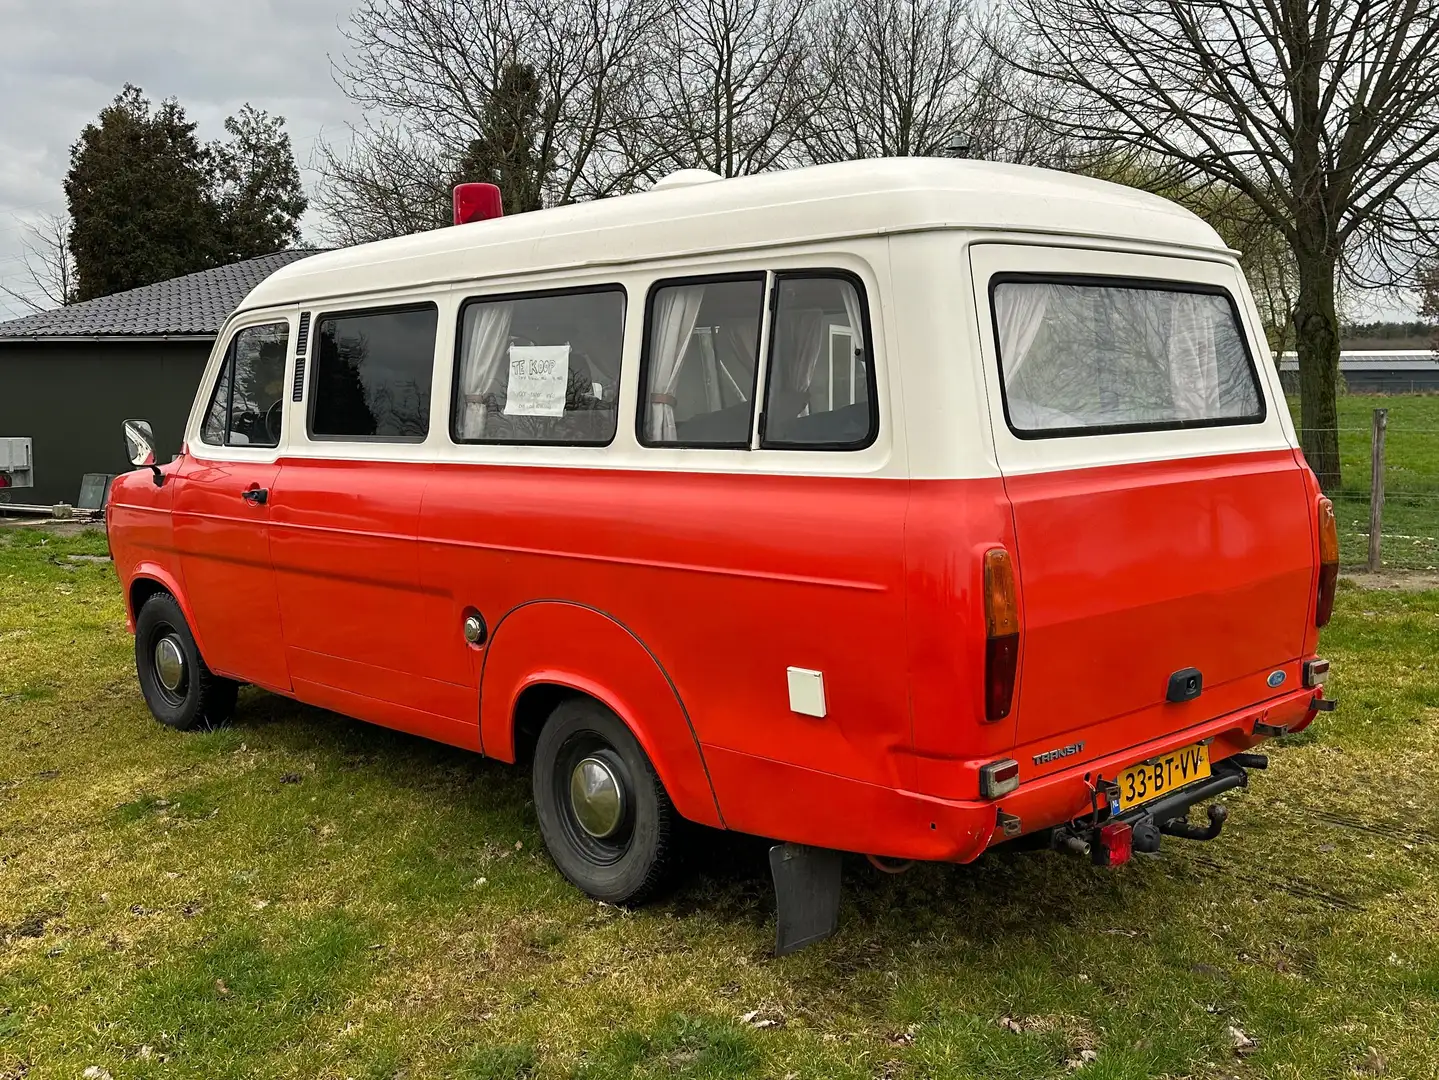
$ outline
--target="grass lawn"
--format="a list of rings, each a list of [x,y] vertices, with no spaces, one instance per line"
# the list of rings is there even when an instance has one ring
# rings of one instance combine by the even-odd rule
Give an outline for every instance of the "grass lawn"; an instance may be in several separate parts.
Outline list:
[[[1346,566],[1362,566],[1367,560],[1371,479],[1372,411],[1381,407],[1389,409],[1385,461],[1385,500],[1382,557],[1387,569],[1439,570],[1439,395],[1404,394],[1388,395],[1344,395],[1338,399],[1343,490],[1330,495],[1335,501],[1342,560]],[[1298,398],[1289,403],[1298,424]]]
[[[1230,799],[1231,824],[1216,844],[1167,841],[1163,853],[1111,873],[1056,855],[994,853],[971,867],[923,866],[897,878],[850,862],[838,937],[783,960],[769,959],[773,910],[760,844],[709,833],[693,841],[694,870],[669,898],[633,914],[593,903],[567,886],[543,854],[523,774],[472,756],[247,690],[233,726],[197,736],[169,732],[150,719],[138,691],[112,567],[68,556],[104,554],[97,533],[65,539],[0,529],[0,1077],[454,1077],[501,1080],[529,1077],[1008,1078],[1439,1077],[1439,594],[1344,589],[1325,644],[1342,709],[1273,751],[1272,768]]]

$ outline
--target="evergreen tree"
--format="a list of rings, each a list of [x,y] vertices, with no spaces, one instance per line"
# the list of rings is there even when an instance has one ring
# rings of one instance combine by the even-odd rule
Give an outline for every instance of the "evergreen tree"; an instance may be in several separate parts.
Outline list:
[[[69,240],[75,263],[75,299],[85,300],[282,249],[298,239],[298,220],[307,206],[283,120],[248,106],[225,122],[230,139],[202,145],[181,104],[170,98],[153,107],[139,87],[129,84],[74,143],[65,187],[72,222]]]
[[[72,221],[70,243],[76,267],[76,299],[84,300],[155,282],[213,265],[214,210],[207,191],[208,150],[195,138],[195,127],[178,103],[169,99],[153,109],[139,87],[129,84],[83,131],[71,151],[71,166],[64,185]]]
[[[308,206],[283,117],[274,117],[246,103],[240,112],[224,121],[231,140],[212,144],[211,153],[214,161],[213,194],[219,226],[218,253],[222,261],[233,261],[282,250],[299,240],[298,221]]]
[[[471,141],[457,168],[456,182],[490,182],[500,187],[506,214],[542,209],[544,184],[555,165],[552,151],[545,149],[542,133],[554,126],[545,114],[553,107],[545,99],[539,79],[531,66],[512,62],[506,65],[488,104],[480,136]]]

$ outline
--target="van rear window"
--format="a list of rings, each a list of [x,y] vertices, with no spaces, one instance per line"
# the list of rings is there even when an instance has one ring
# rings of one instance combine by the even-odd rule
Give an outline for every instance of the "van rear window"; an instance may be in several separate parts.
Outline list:
[[[1232,298],[1219,289],[1156,282],[1035,278],[1027,276],[995,278],[990,289],[1008,424],[1021,438],[1250,423],[1264,419],[1265,405]]]

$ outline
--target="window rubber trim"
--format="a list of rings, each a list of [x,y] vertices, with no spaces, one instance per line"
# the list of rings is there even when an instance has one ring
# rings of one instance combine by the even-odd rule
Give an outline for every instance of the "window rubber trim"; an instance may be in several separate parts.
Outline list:
[[[317,348],[311,348],[308,352],[305,393],[306,401],[306,437],[311,443],[394,444],[420,445],[427,441],[432,428],[434,375],[439,324],[438,319],[439,307],[436,301],[420,301],[396,305],[384,305],[352,309],[316,311],[313,316],[310,330],[311,344],[318,343],[322,320],[388,314],[401,314],[410,312],[431,311],[435,314],[435,333],[431,348],[431,359],[429,376],[430,408],[424,435],[417,436],[367,436],[336,434],[317,434],[314,430],[314,416],[318,395],[318,389],[315,381],[321,366]]]
[[[458,403],[460,395],[464,340],[463,334],[465,314],[470,305],[510,302],[600,293],[620,293],[623,304],[620,350],[620,367],[616,377],[616,392],[618,396],[624,365],[625,328],[629,313],[629,292],[621,282],[581,286],[467,296],[460,304],[457,312],[448,429],[451,443],[462,446],[525,446],[602,448],[612,445],[618,433],[620,400],[617,395],[614,428],[606,440],[562,440],[464,439],[458,435]]]
[[[873,445],[879,436],[879,408],[871,320],[866,289],[859,276],[849,271],[831,268],[775,271],[770,316],[771,329],[766,358],[766,373],[763,401],[766,406],[775,367],[774,354],[779,306],[779,286],[785,279],[836,280],[849,284],[854,288],[860,305],[869,410],[869,426],[865,437],[859,440],[826,443],[771,440],[766,437],[763,424],[759,446],[760,450],[851,452],[865,449]]]
[[[1225,287],[1211,284],[1158,278],[1017,271],[1003,271],[990,275],[987,286],[991,331],[998,371],[1001,400],[1006,425],[1015,437],[1027,441],[1046,439],[1259,425],[1268,418],[1268,404],[1239,308],[1231,292]],[[1220,296],[1226,300],[1248,364],[1249,373],[1259,404],[1259,413],[1242,416],[1044,429],[1017,428],[1012,420],[1000,341],[995,293],[998,286],[1007,283],[1047,284]]]
[[[717,450],[737,450],[750,451],[758,405],[758,379],[760,359],[760,337],[764,332],[767,299],[765,293],[770,271],[760,270],[664,278],[651,282],[646,295],[638,389],[640,396],[636,409],[635,436],[640,446],[653,449]],[[755,373],[751,385],[750,409],[748,414],[744,439],[735,441],[694,443],[678,442],[659,442],[646,439],[644,429],[647,414],[648,382],[651,361],[652,319],[657,292],[665,288],[724,283],[752,282],[760,285],[760,305],[755,348]]]

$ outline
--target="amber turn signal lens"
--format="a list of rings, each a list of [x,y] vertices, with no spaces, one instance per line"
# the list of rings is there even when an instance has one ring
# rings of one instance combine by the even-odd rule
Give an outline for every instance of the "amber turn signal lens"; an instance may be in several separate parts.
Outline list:
[[[1016,595],[1016,584],[1012,561],[1008,552],[1001,547],[986,551],[984,558],[985,609],[987,637],[996,638],[1017,634],[1020,629]]]
[[[1009,716],[1017,673],[1020,622],[1017,604],[1017,589],[1012,560],[1004,548],[995,548],[986,552],[984,558],[984,580],[986,633],[985,674],[985,716],[987,721],[997,721]]]
[[[1336,594],[1339,563],[1339,551],[1336,519],[1332,501],[1322,495],[1317,501],[1319,536],[1320,568],[1315,611],[1315,626],[1322,628],[1330,621]]]

